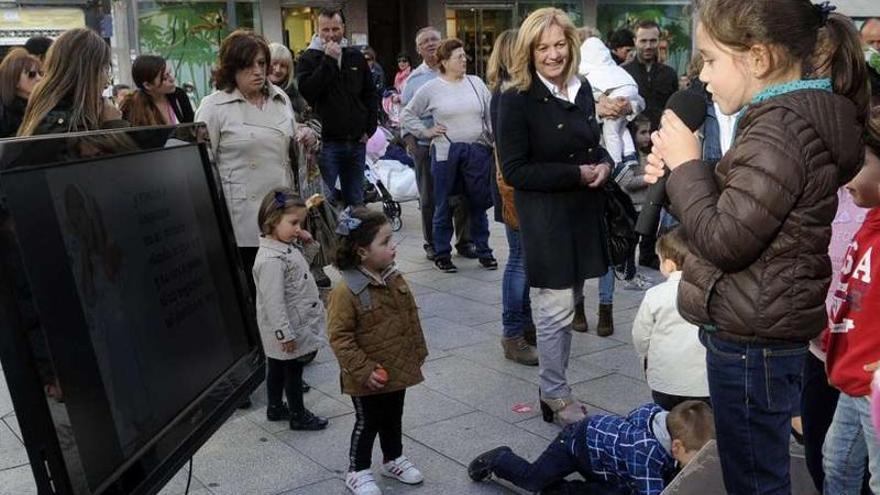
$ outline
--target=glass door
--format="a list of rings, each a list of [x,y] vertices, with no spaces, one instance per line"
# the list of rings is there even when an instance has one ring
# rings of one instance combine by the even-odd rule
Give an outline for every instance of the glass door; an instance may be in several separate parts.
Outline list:
[[[514,16],[513,7],[496,7],[460,7],[447,9],[447,32],[463,41],[468,60],[468,73],[484,77],[487,65],[495,40],[500,33],[513,27],[513,20]]]

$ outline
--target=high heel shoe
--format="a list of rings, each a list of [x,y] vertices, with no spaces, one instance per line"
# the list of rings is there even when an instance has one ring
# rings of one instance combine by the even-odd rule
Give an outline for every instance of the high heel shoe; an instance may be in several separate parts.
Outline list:
[[[587,414],[586,406],[572,397],[559,398],[555,399],[545,399],[541,396],[539,390],[539,402],[542,414],[542,419],[546,422],[551,423],[555,423],[561,426],[565,426],[582,420]]]

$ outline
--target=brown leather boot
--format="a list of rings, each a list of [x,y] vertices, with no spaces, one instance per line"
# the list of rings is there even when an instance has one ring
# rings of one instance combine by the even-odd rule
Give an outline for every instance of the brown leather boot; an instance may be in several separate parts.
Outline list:
[[[612,335],[614,331],[613,318],[613,304],[600,304],[598,314],[599,318],[597,328],[597,335],[601,337],[606,337]]]
[[[538,365],[538,356],[537,349],[533,346],[528,344],[523,337],[515,337],[513,338],[502,338],[501,342],[505,358],[524,365],[530,366],[534,366]]]
[[[575,304],[575,311],[574,318],[572,324],[572,330],[578,332],[584,333],[588,331],[588,323],[585,316],[584,302],[582,301],[579,303]]]
[[[536,329],[533,323],[529,323],[524,330],[524,337],[526,341],[529,345],[536,346]]]

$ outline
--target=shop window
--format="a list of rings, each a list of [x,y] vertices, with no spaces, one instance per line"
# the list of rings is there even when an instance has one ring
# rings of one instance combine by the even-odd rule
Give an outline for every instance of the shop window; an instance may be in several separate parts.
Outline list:
[[[661,27],[661,43],[659,49],[659,56],[661,61],[671,66],[680,74],[685,74],[691,57],[692,49],[692,42],[693,10],[689,4],[670,5],[666,4],[651,4],[631,2],[599,3],[597,27],[604,36],[621,27],[628,27],[634,31],[635,25],[641,20],[648,19],[656,21]]]

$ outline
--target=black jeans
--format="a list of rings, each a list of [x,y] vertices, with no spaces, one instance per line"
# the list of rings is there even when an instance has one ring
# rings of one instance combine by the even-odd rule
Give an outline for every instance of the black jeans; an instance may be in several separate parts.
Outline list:
[[[292,415],[299,416],[304,410],[302,383],[303,365],[298,359],[282,360],[267,358],[266,381],[266,386],[269,406],[282,406],[282,392],[286,393],[288,407]]]
[[[433,249],[433,224],[434,208],[433,177],[431,173],[431,162],[429,146],[414,144],[411,147],[415,166],[415,170],[417,185],[419,192],[419,204],[424,242],[426,247],[430,245]],[[460,196],[455,196],[450,198],[454,228],[456,235],[456,248],[463,249],[470,244],[470,220],[469,209],[464,198]]]
[[[250,293],[252,301],[255,305],[256,292],[255,283],[253,276],[253,268],[255,261],[255,259],[258,249],[257,247],[238,247],[239,253],[242,260],[245,277]]]
[[[577,492],[601,495],[608,495],[626,493],[619,484],[606,482],[593,475],[590,460],[589,452],[586,444],[588,421],[581,421],[565,427],[533,464],[511,452],[505,452],[497,456],[492,463],[492,470],[495,475],[510,482],[516,486],[532,492],[544,492],[548,490],[553,493],[568,493],[572,490],[566,490],[564,478],[573,473],[578,473],[586,480],[586,484],[578,482]]]
[[[659,264],[659,259],[655,252],[655,248],[657,237],[655,236],[643,236],[640,237],[639,244],[639,265],[644,266],[653,266]]]
[[[711,406],[711,402],[709,397],[690,397],[667,394],[653,390],[651,392],[653,401],[665,410],[670,411],[677,405],[689,400],[694,400],[701,401]]]
[[[353,396],[352,400],[355,409],[356,419],[351,437],[349,471],[361,471],[367,469],[371,466],[372,451],[375,439],[378,433],[385,463],[402,456],[402,418],[405,395],[405,389],[400,391],[364,396]]]

